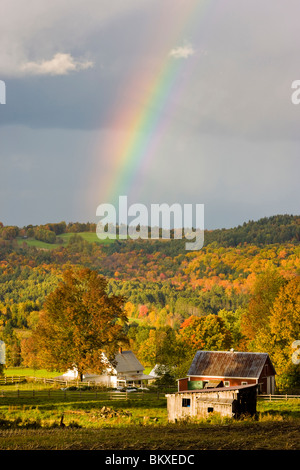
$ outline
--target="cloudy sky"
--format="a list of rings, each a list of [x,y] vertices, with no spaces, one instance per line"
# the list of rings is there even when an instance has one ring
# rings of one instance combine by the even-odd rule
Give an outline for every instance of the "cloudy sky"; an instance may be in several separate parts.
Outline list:
[[[234,227],[246,221],[277,214],[299,214],[300,134],[300,106],[292,103],[292,82],[300,78],[299,46],[300,42],[300,6],[298,0],[290,0],[288,6],[281,0],[228,0],[224,2],[211,0],[73,0],[2,0],[0,23],[0,79],[6,84],[6,104],[0,104],[0,220],[6,225],[24,225],[63,221],[97,221],[96,212],[98,204],[114,202],[118,195],[127,195],[129,203],[205,204],[205,228]]]

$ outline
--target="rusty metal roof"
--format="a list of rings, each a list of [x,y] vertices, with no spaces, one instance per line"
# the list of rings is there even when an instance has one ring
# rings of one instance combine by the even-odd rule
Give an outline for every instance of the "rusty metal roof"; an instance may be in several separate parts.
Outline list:
[[[237,352],[233,351],[197,351],[187,375],[192,376],[222,377],[257,378],[260,376],[262,369],[268,358],[268,353]]]

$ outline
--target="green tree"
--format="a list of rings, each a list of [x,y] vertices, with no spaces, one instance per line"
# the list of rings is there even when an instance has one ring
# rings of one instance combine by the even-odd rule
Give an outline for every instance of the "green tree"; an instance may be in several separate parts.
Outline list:
[[[55,290],[47,297],[36,328],[33,333],[31,341],[35,344],[41,365],[52,370],[63,370],[75,367],[80,377],[87,371],[101,373],[106,365],[102,352],[109,360],[113,360],[120,345],[126,343],[125,329],[127,318],[123,310],[124,299],[113,295],[107,296],[107,281],[95,271],[85,268],[83,269],[71,269],[64,272],[63,279]]]
[[[185,320],[181,326],[179,333],[180,338],[186,346],[185,347],[189,348],[191,352],[195,352],[198,350],[218,350],[227,349],[231,347],[232,340],[230,332],[226,327],[223,319],[214,314],[210,314],[204,317],[198,317],[192,316]]]
[[[163,365],[159,365],[155,368],[155,372],[157,376],[157,377],[154,384],[161,388],[174,387],[176,384],[176,380],[174,372],[170,367]]]
[[[240,307],[234,311],[231,311],[223,309],[218,312],[218,315],[224,322],[225,327],[230,331],[232,339],[232,347],[238,350],[243,343],[244,337],[241,331],[242,316],[245,310],[241,307]]]

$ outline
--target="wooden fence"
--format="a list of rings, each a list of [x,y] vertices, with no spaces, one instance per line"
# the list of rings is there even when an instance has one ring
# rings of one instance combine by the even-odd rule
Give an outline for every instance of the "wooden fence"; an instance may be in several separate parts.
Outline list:
[[[0,379],[0,398],[42,398],[44,397],[62,399],[68,398],[77,399],[86,398],[108,400],[124,400],[150,398],[165,398],[165,392],[161,390],[157,390],[149,392],[144,392],[143,390],[133,391],[119,391],[107,389],[103,384],[91,381],[87,382],[81,382],[77,380],[64,380],[53,378],[48,378],[24,376],[7,376]],[[12,385],[15,384],[14,390],[5,390],[5,385]],[[19,388],[17,384],[27,382],[26,388],[21,387]],[[33,384],[40,383],[41,385],[40,389]],[[49,388],[42,386],[50,384]],[[30,389],[30,383],[32,383],[32,389]]]
[[[96,389],[85,390],[51,389],[38,390],[34,389],[30,390],[19,389],[15,390],[10,390],[0,389],[0,404],[1,402],[1,398],[16,398],[53,399],[60,399],[58,400],[67,399],[83,399],[90,400],[88,399],[111,400],[135,400],[152,397],[164,397],[164,393],[160,395],[147,392],[147,395],[142,392],[123,392],[119,393],[108,391],[100,391],[96,387]]]
[[[0,377],[0,386],[4,385],[8,385],[20,383],[25,382],[32,382],[30,381],[39,382],[45,384],[50,384],[54,385],[55,384],[62,387],[63,386],[68,387],[66,386],[74,385],[78,387],[83,386],[87,386],[91,385],[87,383],[82,383],[75,381],[69,381],[47,378],[34,377],[26,376],[7,376],[3,377]]]
[[[37,382],[44,384],[56,385],[60,387],[69,387],[74,386],[78,388],[94,387],[103,388],[103,385],[91,381],[89,382],[81,382],[78,380],[65,380],[53,378],[32,377],[31,375],[31,377],[27,377],[28,381],[32,381]]]
[[[258,395],[258,398],[264,400],[270,401],[283,400],[296,399],[300,399],[300,395],[290,395],[286,394],[276,395],[267,394],[265,395]]]
[[[91,381],[87,382],[82,382],[75,380],[64,380],[53,378],[47,378],[28,376],[6,376],[4,377],[0,377],[0,386],[4,385],[8,385],[15,384],[23,382],[32,382],[44,384],[56,385],[59,387],[67,387],[74,386],[78,388],[82,388],[91,387],[95,388],[104,389],[103,384]]]
[[[26,376],[6,376],[4,377],[0,377],[0,386],[3,385],[7,385],[17,383],[25,382],[26,380]]]
[[[110,390],[106,390],[103,385],[96,382],[82,382],[75,380],[69,381],[53,378],[48,378],[21,376],[7,376],[3,377],[0,377],[0,387],[2,386],[16,384],[33,381],[43,384],[57,385],[57,388],[41,390],[31,389],[33,390],[10,390],[0,389],[0,397],[49,397],[65,398],[70,397],[74,398],[91,397],[106,399],[117,400],[140,399],[144,398],[144,394],[153,396],[153,392],[149,394],[142,391],[129,392],[127,391],[122,392]],[[264,394],[266,395],[258,395],[258,399],[269,401],[300,399],[300,395],[277,394],[279,395]],[[154,393],[157,397],[164,397],[165,393],[158,391]],[[74,387],[74,389],[69,390],[70,387]]]
[[[113,392],[113,391],[109,393],[109,396],[111,400],[121,400],[136,399],[140,398],[140,399],[144,397],[144,393],[143,391],[139,392],[127,392],[129,391],[121,392]]]
[[[2,397],[3,398],[50,398],[61,399],[70,398],[74,399],[89,398],[99,398],[99,391],[78,391],[58,390],[52,389],[38,390],[34,389],[30,390],[19,389],[15,390],[8,390],[0,389],[0,401]]]

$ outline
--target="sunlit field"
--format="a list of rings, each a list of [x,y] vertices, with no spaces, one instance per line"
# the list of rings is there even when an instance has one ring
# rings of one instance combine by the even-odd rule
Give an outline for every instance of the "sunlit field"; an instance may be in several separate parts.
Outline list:
[[[163,392],[157,393],[157,390],[147,391],[142,395],[128,394],[128,399],[120,399],[117,394],[94,389],[84,390],[66,390],[65,388],[32,382],[0,386],[0,449],[174,449],[300,449],[299,427],[300,423],[300,400],[258,401],[256,418],[245,417],[239,421],[226,418],[221,419],[217,414],[208,420],[197,422],[189,421],[173,424],[168,423],[166,399]]]

